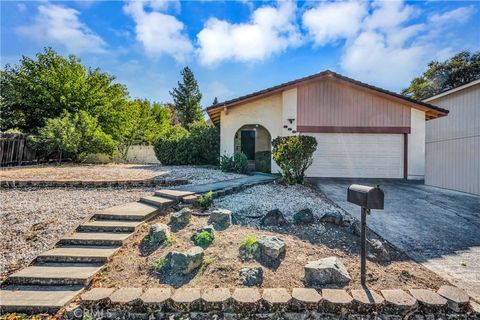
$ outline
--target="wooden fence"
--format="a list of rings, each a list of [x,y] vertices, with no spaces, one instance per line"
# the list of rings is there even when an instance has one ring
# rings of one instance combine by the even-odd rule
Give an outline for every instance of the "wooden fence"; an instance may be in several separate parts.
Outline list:
[[[61,159],[60,157],[60,153],[56,152],[52,153],[40,152],[34,149],[30,144],[26,135],[20,134],[0,133],[0,167],[43,163],[53,161],[71,161],[69,154],[63,154]]]

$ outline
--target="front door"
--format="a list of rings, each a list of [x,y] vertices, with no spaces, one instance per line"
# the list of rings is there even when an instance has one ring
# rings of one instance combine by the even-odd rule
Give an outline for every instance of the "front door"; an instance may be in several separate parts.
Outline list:
[[[241,150],[246,156],[248,160],[255,160],[255,131],[253,130],[242,130],[241,133]]]

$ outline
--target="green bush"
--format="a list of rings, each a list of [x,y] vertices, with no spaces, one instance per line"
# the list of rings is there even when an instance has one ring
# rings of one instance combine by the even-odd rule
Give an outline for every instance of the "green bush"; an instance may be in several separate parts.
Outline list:
[[[39,135],[33,139],[35,148],[41,151],[67,153],[73,155],[76,161],[84,161],[88,154],[97,153],[103,153],[111,156],[116,149],[116,145],[111,136],[102,131],[96,118],[92,116],[85,111],[79,111],[72,115],[65,110],[61,117],[46,120],[46,125],[39,129]]]
[[[273,149],[273,158],[282,170],[282,176],[284,181],[288,184],[303,183],[306,169],[312,164],[313,158],[313,154],[317,146],[317,142],[315,138],[310,136],[291,136],[287,137],[278,137],[272,141]]]
[[[189,128],[190,132],[180,125],[174,126],[166,130],[157,140],[154,145],[155,154],[159,161],[165,165],[218,165],[219,153],[219,135],[218,128],[210,126],[204,122],[194,122]]]
[[[196,245],[202,247],[206,247],[211,244],[214,240],[214,234],[209,232],[205,230],[195,235],[194,242]]]
[[[255,153],[255,170],[261,172],[270,173],[271,171],[271,152],[269,151],[260,151]]]
[[[153,264],[155,271],[159,272],[160,271],[166,266],[167,260],[165,257],[161,257],[157,259],[156,259]]]
[[[233,172],[243,174],[249,173],[248,160],[245,154],[241,152],[235,152],[233,156],[230,157],[225,155],[221,156],[220,161],[220,169],[224,172]]]
[[[258,249],[258,244],[254,236],[252,235],[248,235],[242,240],[240,249],[244,251],[249,255],[254,255],[257,253]]]
[[[203,195],[202,195],[198,198],[198,202],[201,208],[203,209],[207,209],[212,205],[213,201],[213,193],[214,192],[210,191]]]

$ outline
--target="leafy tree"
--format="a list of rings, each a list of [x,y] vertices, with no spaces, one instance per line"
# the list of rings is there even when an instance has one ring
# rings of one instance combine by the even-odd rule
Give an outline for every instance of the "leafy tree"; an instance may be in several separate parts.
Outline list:
[[[115,108],[126,101],[128,94],[125,86],[114,82],[115,77],[99,70],[85,67],[77,57],[72,55],[67,58],[63,57],[50,48],[45,48],[44,52],[36,54],[36,60],[25,56],[20,60],[20,65],[14,66],[6,65],[0,76],[0,100],[2,115],[0,122],[0,130],[6,130],[12,128],[17,128],[26,133],[35,133],[46,124],[47,120],[61,116],[64,110],[73,114],[83,109],[96,117],[106,132],[111,131],[111,123],[115,123]]]
[[[457,54],[443,62],[435,61],[430,62],[426,71],[420,76],[413,79],[408,88],[402,90],[402,94],[418,100],[422,100],[440,93],[447,90],[463,85],[475,80],[480,79],[480,51],[472,53],[465,51]]]
[[[310,136],[289,136],[287,137],[278,137],[274,139],[272,143],[273,149],[273,158],[282,170],[282,176],[284,181],[288,184],[303,183],[306,169],[313,163],[313,154],[315,151],[317,146],[317,142],[315,138]]]
[[[178,82],[178,87],[173,89],[170,93],[174,101],[176,111],[179,121],[186,129],[195,121],[203,120],[203,117],[200,103],[202,96],[193,73],[187,66],[180,72],[183,78],[183,82]]]
[[[112,156],[116,146],[115,143],[111,137],[103,132],[96,118],[90,115],[85,111],[81,110],[72,115],[65,110],[59,118],[47,119],[45,127],[40,128],[38,136],[34,140],[34,145],[39,149],[49,152],[53,152],[68,153],[73,155],[75,161],[83,161],[88,154],[93,153],[104,153]]]

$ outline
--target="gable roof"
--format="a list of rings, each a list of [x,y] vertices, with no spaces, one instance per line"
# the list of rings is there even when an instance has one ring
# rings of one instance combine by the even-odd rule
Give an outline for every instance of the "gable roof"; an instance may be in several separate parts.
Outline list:
[[[334,78],[372,91],[396,100],[400,100],[410,106],[426,112],[427,120],[447,115],[449,111],[445,109],[420,101],[415,100],[405,96],[377,87],[344,76],[329,70],[325,70],[325,71],[278,85],[229,100],[210,106],[205,109],[213,123],[217,124],[220,120],[220,114],[222,110],[244,103],[269,96],[298,86],[306,83],[311,82],[325,78]]]
[[[478,84],[480,84],[480,79],[476,79],[478,80],[474,80],[466,84],[462,85],[443,91],[436,95],[430,97],[423,100],[423,102],[427,102],[438,99],[440,98],[451,94],[468,88]]]

